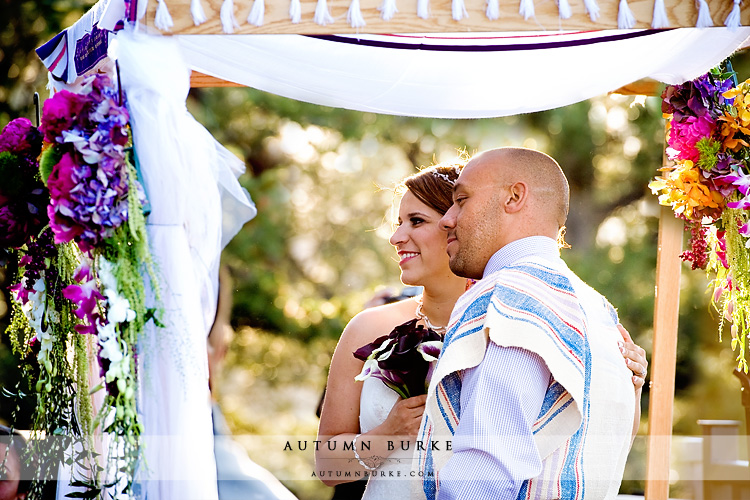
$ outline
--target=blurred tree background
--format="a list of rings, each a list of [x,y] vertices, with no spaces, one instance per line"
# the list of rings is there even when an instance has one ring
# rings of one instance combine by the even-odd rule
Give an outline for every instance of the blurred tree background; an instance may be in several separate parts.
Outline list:
[[[622,323],[649,353],[651,349],[658,206],[646,186],[662,163],[664,128],[659,98],[604,96],[559,109],[513,117],[476,120],[420,119],[355,112],[301,103],[251,89],[192,89],[188,109],[225,145],[247,162],[247,172],[240,179],[258,206],[259,213],[228,246],[223,257],[234,281],[233,325],[236,331],[217,393],[233,431],[247,447],[251,457],[285,480],[306,466],[287,455],[254,453],[253,435],[314,435],[317,423],[314,412],[325,381],[329,359],[342,328],[379,286],[399,287],[397,262],[389,242],[394,183],[417,168],[454,157],[458,150],[476,151],[508,144],[544,149],[559,161],[571,182],[572,200],[567,237],[572,248],[562,254],[575,271],[618,306]],[[727,343],[719,344],[714,319],[708,305],[705,276],[683,266],[674,427],[675,435],[698,435],[697,418],[743,420],[739,385],[731,375],[734,357]],[[78,18],[94,2],[2,0],[0,10],[0,127],[16,116],[34,117],[33,91],[45,96],[46,72],[32,50]],[[20,381],[6,336],[0,344],[0,386],[13,389]],[[12,261],[0,269],[0,330],[8,323],[8,292],[15,268]],[[284,481],[302,498],[327,498],[331,492],[317,481]],[[733,61],[741,80],[750,76],[749,58],[741,55]],[[16,402],[0,398],[0,421],[10,421]],[[23,428],[35,403],[25,400],[17,413],[17,425]],[[636,493],[643,483],[634,479],[625,486]],[[648,387],[644,388],[644,426],[648,410]],[[642,465],[642,449],[634,451]]]

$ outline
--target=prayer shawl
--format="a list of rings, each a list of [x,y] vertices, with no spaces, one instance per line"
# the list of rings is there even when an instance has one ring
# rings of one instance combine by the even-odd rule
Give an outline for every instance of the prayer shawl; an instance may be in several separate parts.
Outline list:
[[[621,337],[617,329],[617,313],[607,300],[573,274],[559,257],[554,258],[524,257],[482,279],[460,298],[453,312],[441,355],[430,385],[419,440],[425,443],[450,441],[461,418],[460,404],[462,371],[477,366],[482,360],[489,340],[501,346],[523,348],[538,354],[546,363],[552,376],[540,413],[532,429],[542,466],[541,474],[523,482],[518,499],[613,499],[618,491],[631,441],[635,399],[630,375],[616,343]],[[412,492],[421,498],[435,499],[440,485],[440,471],[453,453],[444,446],[435,451],[429,445],[416,449],[422,490]],[[467,481],[475,471],[467,471]],[[517,383],[524,383],[522,373]]]

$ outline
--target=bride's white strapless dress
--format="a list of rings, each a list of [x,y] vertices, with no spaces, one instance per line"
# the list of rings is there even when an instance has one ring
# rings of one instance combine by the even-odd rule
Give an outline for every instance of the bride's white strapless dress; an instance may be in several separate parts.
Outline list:
[[[388,456],[380,467],[372,473],[363,496],[363,500],[393,500],[409,498],[410,488],[410,477],[412,462],[414,442],[409,443],[408,450],[403,450],[400,439],[394,438],[393,444],[395,449],[392,454]],[[398,394],[389,388],[379,379],[370,376],[363,383],[360,401],[360,433],[366,433],[384,422],[393,406],[400,398]]]

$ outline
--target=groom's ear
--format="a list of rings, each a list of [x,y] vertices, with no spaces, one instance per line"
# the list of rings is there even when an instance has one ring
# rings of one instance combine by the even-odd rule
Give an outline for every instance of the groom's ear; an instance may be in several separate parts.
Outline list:
[[[518,213],[524,206],[528,197],[528,187],[526,183],[521,180],[510,185],[508,189],[508,194],[504,206],[506,213]]]

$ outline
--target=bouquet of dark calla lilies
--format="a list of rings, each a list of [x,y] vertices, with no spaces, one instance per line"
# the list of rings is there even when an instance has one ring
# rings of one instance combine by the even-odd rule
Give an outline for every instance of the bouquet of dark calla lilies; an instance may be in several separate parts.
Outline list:
[[[363,381],[371,377],[378,378],[404,399],[426,393],[430,378],[443,344],[441,335],[432,330],[418,324],[416,318],[394,328],[388,335],[379,337],[375,341],[359,348],[352,355],[365,362],[361,373],[354,378],[358,381]]]

